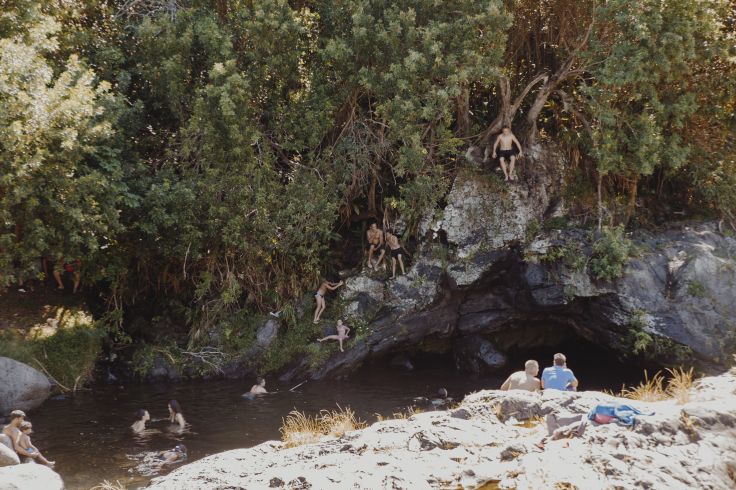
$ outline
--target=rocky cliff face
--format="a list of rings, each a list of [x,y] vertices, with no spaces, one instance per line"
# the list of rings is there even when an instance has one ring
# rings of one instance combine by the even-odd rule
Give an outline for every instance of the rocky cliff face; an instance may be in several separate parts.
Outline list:
[[[187,465],[153,482],[149,488],[160,490],[174,489],[257,488],[396,488],[514,488],[519,490],[548,488],[611,489],[617,488],[732,489],[736,483],[736,377],[727,374],[701,380],[687,403],[679,405],[673,400],[650,403],[632,402],[596,392],[546,392],[540,393],[485,391],[469,395],[459,407],[449,411],[421,413],[404,420],[389,420],[376,423],[366,429],[346,433],[341,438],[325,437],[319,442],[289,449],[275,440],[251,448],[224,452]],[[639,417],[633,429],[614,424],[600,425],[589,422],[580,436],[571,439],[548,437],[557,424],[579,419],[598,403],[629,403],[652,415]]]
[[[656,233],[636,233],[634,251],[624,266],[622,278],[596,281],[590,271],[592,232],[569,228],[543,231],[539,224],[558,214],[562,204],[558,198],[564,158],[548,149],[532,151],[524,182],[507,185],[486,170],[467,170],[457,176],[444,208],[425,218],[419,229],[424,238],[406,275],[390,281],[382,272],[366,271],[347,279],[341,294],[342,314],[349,324],[360,327],[345,353],[337,353],[321,365],[307,358],[284,374],[283,378],[340,376],[351,372],[368,359],[428,348],[454,350],[461,358],[474,357],[477,362],[458,362],[473,371],[502,367],[505,352],[521,346],[545,345],[571,334],[586,339],[622,356],[665,365],[692,363],[707,371],[722,370],[731,363],[736,346],[736,241],[719,233],[711,223],[691,224]],[[467,344],[479,345],[476,353],[468,352]]]

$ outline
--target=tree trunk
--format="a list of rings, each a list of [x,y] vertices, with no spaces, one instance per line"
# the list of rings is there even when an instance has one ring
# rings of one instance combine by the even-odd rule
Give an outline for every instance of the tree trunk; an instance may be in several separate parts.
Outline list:
[[[470,136],[470,127],[469,90],[467,86],[463,86],[460,94],[456,98],[456,109],[457,129],[456,133],[458,137],[463,138]]]
[[[626,182],[628,183],[628,189],[629,197],[626,209],[625,214],[624,224],[627,225],[632,217],[636,207],[636,203],[638,184],[638,176]]]
[[[371,176],[371,181],[368,196],[368,211],[372,213],[376,213],[376,196],[377,178],[376,171],[372,169]]]

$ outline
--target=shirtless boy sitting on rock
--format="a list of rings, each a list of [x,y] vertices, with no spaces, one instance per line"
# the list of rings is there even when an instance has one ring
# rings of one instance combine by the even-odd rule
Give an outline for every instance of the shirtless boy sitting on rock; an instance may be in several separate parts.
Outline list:
[[[525,364],[525,371],[518,371],[509,376],[500,388],[502,391],[515,390],[539,391],[541,387],[540,379],[536,377],[539,372],[539,365],[537,361],[533,360],[528,360]]]
[[[370,226],[367,232],[367,238],[369,246],[368,257],[368,268],[377,268],[382,263],[385,254],[384,243],[384,234],[382,230],[378,228],[377,224],[374,221]],[[380,251],[380,255],[376,263],[373,265],[373,253]]]
[[[522,157],[523,153],[521,149],[521,145],[513,133],[508,125],[504,125],[493,146],[492,155],[494,159],[499,155],[501,167],[505,176],[505,181],[513,181],[517,179],[514,168],[517,155],[513,145],[516,144],[519,150],[518,157]],[[506,163],[508,159],[509,165],[508,170]],[[500,145],[500,150],[496,151]],[[484,161],[487,161],[487,155]]]

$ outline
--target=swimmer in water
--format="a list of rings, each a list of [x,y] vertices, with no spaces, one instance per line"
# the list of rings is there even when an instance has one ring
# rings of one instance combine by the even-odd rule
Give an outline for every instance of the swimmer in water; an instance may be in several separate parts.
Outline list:
[[[259,377],[258,379],[257,377],[257,383],[251,387],[249,393],[254,394],[264,394],[268,393],[265,387],[266,383],[265,379],[263,377]]]
[[[131,428],[134,432],[138,433],[142,432],[146,430],[146,422],[150,420],[150,415],[148,411],[143,409],[141,409],[136,412],[136,416],[138,420],[132,424]]]
[[[178,401],[174,400],[170,400],[168,404],[168,408],[170,417],[170,422],[174,424],[178,424],[181,430],[185,429],[186,423],[183,414],[182,409]]]
[[[173,449],[165,451],[161,451],[157,456],[158,459],[161,460],[162,464],[171,464],[177,462],[184,461],[187,457],[187,447],[183,444],[177,444]]]

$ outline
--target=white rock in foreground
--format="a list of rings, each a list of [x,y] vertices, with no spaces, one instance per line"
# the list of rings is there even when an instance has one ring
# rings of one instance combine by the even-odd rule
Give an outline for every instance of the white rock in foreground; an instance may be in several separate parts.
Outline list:
[[[31,463],[27,464],[21,464],[0,468],[0,490],[64,490],[64,484],[59,474],[44,465]]]
[[[655,415],[646,417],[633,430],[616,425],[588,426],[582,438],[549,440],[543,450],[534,445],[548,434],[544,423],[523,428],[516,420],[535,420],[548,414],[567,416],[585,413],[599,402],[618,400],[623,403],[633,403],[596,392],[570,393],[552,392],[538,393],[484,391],[470,395],[453,411],[421,413],[408,419],[379,422],[363,430],[351,432],[340,438],[324,438],[321,442],[288,449],[278,442],[269,442],[247,449],[227,451],[181,467],[169,475],[154,480],[149,488],[161,490],[238,488],[365,489],[477,488],[488,483],[497,483],[498,488],[536,489],[557,488],[606,489],[650,488],[655,489],[734,489],[736,485],[736,377],[728,374],[702,380],[688,403],[679,406],[673,401],[633,404],[641,409],[655,411]]]

